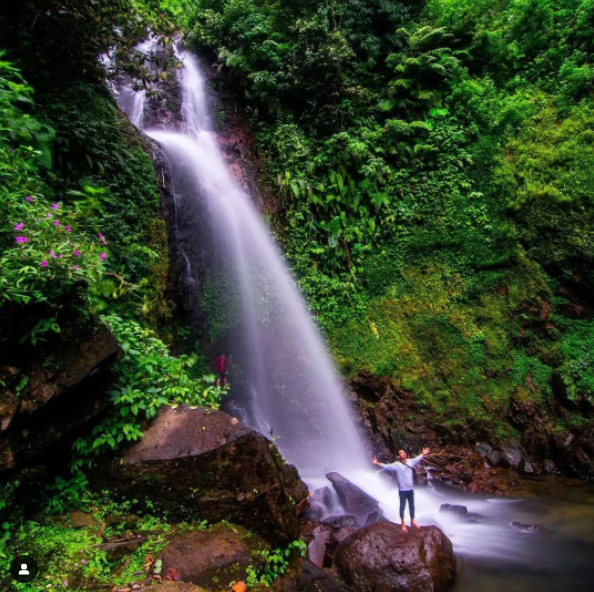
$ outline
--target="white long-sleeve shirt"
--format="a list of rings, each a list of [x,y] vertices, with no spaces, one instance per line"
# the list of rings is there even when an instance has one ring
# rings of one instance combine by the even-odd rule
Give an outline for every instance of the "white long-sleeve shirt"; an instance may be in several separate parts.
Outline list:
[[[424,459],[422,454],[414,458],[408,459],[404,462],[398,461],[388,464],[378,463],[379,466],[388,471],[395,473],[398,485],[399,491],[412,491],[414,488],[414,483],[413,479],[414,467]]]

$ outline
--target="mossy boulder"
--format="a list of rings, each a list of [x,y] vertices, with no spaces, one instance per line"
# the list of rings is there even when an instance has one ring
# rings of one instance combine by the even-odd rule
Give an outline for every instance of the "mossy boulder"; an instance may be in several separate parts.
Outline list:
[[[232,527],[225,525],[218,525],[208,531],[183,533],[175,536],[163,550],[160,556],[165,571],[172,569],[179,574],[182,581],[192,583],[210,589],[227,589],[233,581],[246,580],[246,570],[250,561],[250,552],[248,547]]]
[[[164,408],[146,432],[144,438],[121,457],[103,465],[93,478],[96,487],[111,486],[120,493],[141,500],[151,500],[160,511],[167,511],[172,518],[194,516],[213,522],[226,520],[240,524],[274,542],[293,540],[299,537],[299,518],[296,506],[307,496],[307,487],[301,480],[295,468],[284,461],[273,443],[223,412],[183,406],[176,409]]]

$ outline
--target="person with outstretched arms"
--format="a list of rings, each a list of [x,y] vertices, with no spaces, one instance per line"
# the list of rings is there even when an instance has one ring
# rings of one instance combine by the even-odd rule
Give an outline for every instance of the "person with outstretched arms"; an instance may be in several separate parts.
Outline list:
[[[401,527],[404,532],[408,532],[404,519],[406,504],[408,503],[411,520],[411,527],[420,528],[415,521],[414,488],[414,467],[420,463],[426,455],[430,453],[430,448],[424,448],[421,454],[414,458],[409,458],[407,453],[403,450],[398,451],[398,459],[393,463],[380,463],[375,456],[370,460],[374,465],[378,466],[387,471],[395,473],[399,490]]]

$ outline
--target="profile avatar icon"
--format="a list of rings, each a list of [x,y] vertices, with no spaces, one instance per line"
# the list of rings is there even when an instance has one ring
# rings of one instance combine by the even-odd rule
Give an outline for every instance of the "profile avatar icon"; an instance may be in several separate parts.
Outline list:
[[[35,579],[39,571],[39,568],[37,563],[33,557],[28,555],[20,555],[13,559],[10,565],[10,574],[15,581],[21,583],[28,583]]]

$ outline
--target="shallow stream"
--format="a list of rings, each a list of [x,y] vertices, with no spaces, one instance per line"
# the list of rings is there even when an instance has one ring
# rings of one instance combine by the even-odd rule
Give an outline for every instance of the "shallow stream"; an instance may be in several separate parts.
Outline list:
[[[544,476],[521,480],[515,499],[481,498],[469,494],[435,491],[426,501],[434,500],[465,505],[471,513],[476,514],[477,523],[463,524],[436,511],[424,509],[425,522],[433,522],[441,526],[451,539],[458,557],[458,577],[451,592],[594,592],[594,485],[560,477]],[[542,526],[549,532],[524,532],[510,525],[515,521]]]

